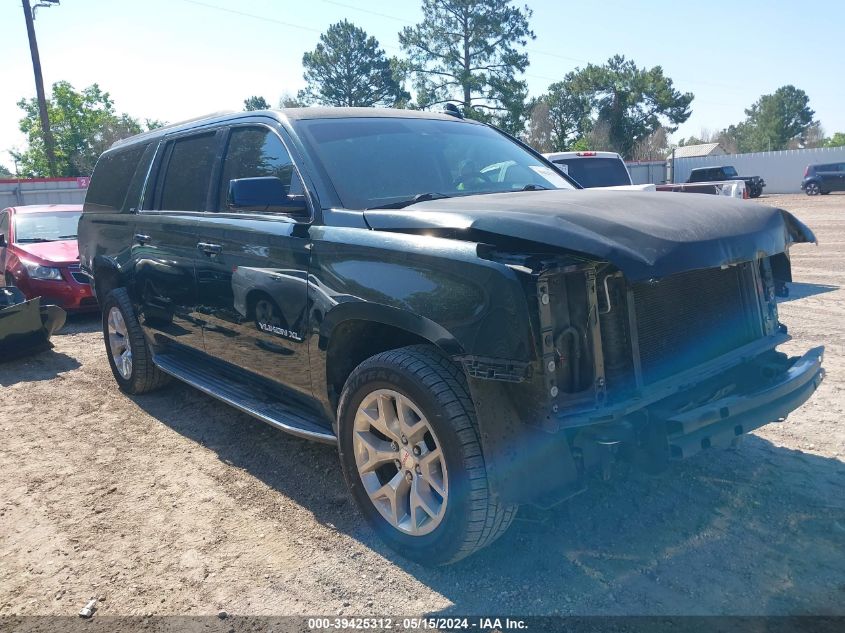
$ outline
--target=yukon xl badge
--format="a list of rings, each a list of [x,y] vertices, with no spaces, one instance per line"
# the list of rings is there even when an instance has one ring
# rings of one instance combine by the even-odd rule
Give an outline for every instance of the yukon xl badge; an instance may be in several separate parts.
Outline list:
[[[302,342],[302,338],[300,334],[294,331],[283,328],[264,322],[259,322],[258,325],[261,330],[281,337],[287,339],[298,342]]]

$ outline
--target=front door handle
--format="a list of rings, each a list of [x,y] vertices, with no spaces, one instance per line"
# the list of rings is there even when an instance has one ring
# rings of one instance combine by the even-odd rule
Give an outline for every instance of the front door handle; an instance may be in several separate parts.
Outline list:
[[[216,255],[222,252],[222,245],[210,243],[202,242],[197,243],[197,248],[201,251],[211,256]]]
[[[134,237],[135,241],[142,245],[150,241],[151,239],[149,235],[139,233],[134,235]]]

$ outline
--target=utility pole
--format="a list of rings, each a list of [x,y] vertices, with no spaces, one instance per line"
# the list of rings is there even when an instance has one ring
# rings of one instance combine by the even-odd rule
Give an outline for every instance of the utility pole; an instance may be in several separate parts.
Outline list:
[[[53,135],[51,133],[43,82],[41,66],[34,27],[34,15],[29,0],[22,0],[35,79],[40,121],[48,166],[49,176],[55,177],[57,173]],[[53,4],[58,4],[58,0],[43,0],[36,6],[49,6]]]

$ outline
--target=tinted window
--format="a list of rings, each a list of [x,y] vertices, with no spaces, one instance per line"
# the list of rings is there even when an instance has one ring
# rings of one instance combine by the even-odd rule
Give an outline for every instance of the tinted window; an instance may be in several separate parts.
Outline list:
[[[126,148],[109,151],[101,156],[96,165],[87,191],[83,210],[87,212],[120,212],[124,207],[131,181],[147,146],[143,144],[137,144]]]
[[[345,207],[357,209],[368,208],[401,202],[422,193],[439,193],[450,196],[468,195],[521,190],[528,185],[552,189],[573,187],[568,181],[546,163],[504,135],[488,127],[458,120],[374,117],[368,118],[318,119],[296,122],[317,163],[322,165]]]
[[[186,211],[202,211],[206,209],[206,203],[216,148],[216,137],[214,133],[174,140],[161,189],[159,209]]]
[[[275,133],[265,128],[252,127],[234,128],[229,141],[224,163],[218,200],[218,209],[223,210],[227,209],[227,197],[230,180],[257,177],[278,177],[288,189],[288,195],[303,195],[304,191],[289,154],[284,145]]]
[[[736,170],[733,166],[727,166],[722,168],[722,171],[727,178],[732,178],[737,176],[738,174]]]
[[[570,158],[554,160],[555,163],[566,167],[566,172],[584,188],[627,185],[631,184],[630,178],[623,162],[617,158],[589,157],[587,158]]]
[[[9,218],[8,212],[0,212],[0,235],[2,235],[6,238],[8,238]]]

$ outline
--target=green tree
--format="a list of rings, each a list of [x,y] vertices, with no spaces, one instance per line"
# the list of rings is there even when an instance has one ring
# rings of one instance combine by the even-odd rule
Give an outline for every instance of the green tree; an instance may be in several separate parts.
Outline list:
[[[549,149],[544,151],[568,151],[573,149],[573,145],[579,138],[583,138],[590,130],[591,126],[590,114],[591,110],[591,104],[588,96],[581,93],[576,94],[568,81],[560,81],[549,86],[549,92],[537,99],[535,103],[544,107],[548,114],[547,129],[548,138],[547,145]],[[531,125],[535,118],[532,112]]]
[[[841,132],[837,132],[831,137],[824,140],[823,147],[836,147],[845,146],[845,133]]]
[[[512,133],[518,133],[523,129],[528,111],[526,82],[517,78],[530,64],[524,49],[528,40],[535,38],[528,21],[533,12],[526,6],[521,8],[512,5],[510,0],[423,0],[423,21],[412,27],[405,27],[399,34],[400,44],[408,56],[409,70],[414,75],[418,107],[429,107],[450,102],[460,103],[467,117],[494,122]]]
[[[660,65],[649,69],[637,67],[633,61],[618,55],[611,58],[603,65],[588,64],[584,69],[577,69],[567,74],[563,81],[551,86],[550,90],[561,97],[561,111],[571,130],[580,127],[581,139],[586,135],[583,127],[588,126],[596,138],[605,139],[606,146],[592,148],[619,152],[626,158],[631,158],[635,147],[661,127],[668,133],[672,132],[691,115],[690,105],[694,94],[680,92],[674,88],[672,80],[665,76]],[[575,125],[581,118],[584,105],[588,107],[589,122]]]
[[[726,135],[735,140],[739,152],[752,152],[771,151],[787,149],[794,140],[799,146],[804,146],[808,133],[817,122],[813,120],[814,112],[809,106],[809,98],[803,90],[788,85],[777,89],[773,94],[763,95],[749,108],[745,110],[746,120],[725,130]]]
[[[301,101],[294,95],[286,92],[281,96],[279,103],[279,108],[292,108],[305,107],[306,104]]]
[[[253,111],[270,109],[270,105],[263,96],[258,96],[254,95],[244,100],[244,111]]]
[[[377,40],[349,21],[344,20],[330,26],[320,37],[320,41],[314,50],[303,54],[304,79],[307,83],[306,88],[298,93],[298,99],[303,102],[331,106],[364,107],[381,106],[400,106],[411,97],[401,86],[398,60],[388,59]]]
[[[0,178],[9,178],[13,177],[13,174],[4,166],[0,164]]]
[[[47,105],[55,146],[58,176],[90,175],[100,154],[118,140],[160,126],[161,122],[147,120],[144,124],[126,114],[117,114],[112,100],[108,92],[103,92],[96,83],[78,92],[67,81],[61,81],[54,84]],[[49,173],[36,98],[20,100],[17,105],[24,111],[24,118],[20,120],[20,130],[27,136],[28,146],[24,152],[10,152],[18,164],[20,174],[25,177],[46,177]]]

